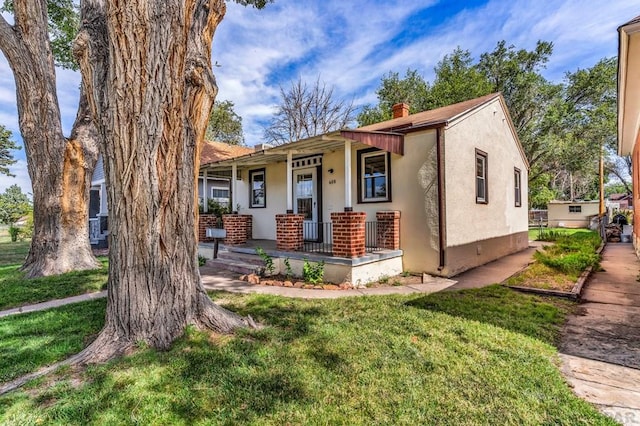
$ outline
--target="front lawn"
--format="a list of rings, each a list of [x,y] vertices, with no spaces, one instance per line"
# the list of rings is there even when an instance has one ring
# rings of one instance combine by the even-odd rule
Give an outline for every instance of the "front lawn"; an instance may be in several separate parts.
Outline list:
[[[528,232],[529,240],[534,241],[548,241],[547,237],[550,235],[558,236],[563,235],[572,235],[578,233],[593,232],[585,228],[558,228],[536,227],[534,228],[530,228]]]
[[[261,295],[214,294],[229,307],[266,325],[262,330],[242,330],[233,336],[222,336],[190,329],[169,351],[161,352],[141,347],[134,355],[105,365],[92,367],[82,374],[68,368],[0,398],[0,423],[5,424],[365,424],[616,424],[572,394],[555,365],[556,349],[551,345],[567,312],[573,307],[572,303],[515,293],[505,287],[493,286],[483,289],[418,296],[355,297],[332,300],[303,300]],[[29,314],[34,322],[78,322],[89,310],[68,317],[58,309],[45,313]],[[22,346],[42,347],[40,332],[36,328],[26,329],[14,343],[16,351]],[[0,326],[20,334],[19,317],[0,319]],[[87,341],[95,332],[95,328],[74,331],[80,341]],[[38,366],[22,367],[18,358],[13,368],[25,371]],[[52,330],[51,346],[63,337]]]
[[[24,278],[24,273],[19,270],[21,264],[15,264],[8,266],[0,266],[0,310],[61,298],[97,291],[106,288],[108,274],[107,257],[98,257],[103,266],[97,270],[81,271],[76,271],[55,276],[30,279]]]

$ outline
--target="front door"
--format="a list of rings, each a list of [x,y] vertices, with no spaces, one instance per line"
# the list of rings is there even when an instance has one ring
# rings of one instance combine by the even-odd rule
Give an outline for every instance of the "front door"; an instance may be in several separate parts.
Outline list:
[[[294,191],[293,197],[294,199],[294,213],[304,215],[303,236],[304,240],[313,241],[318,240],[318,213],[316,168],[310,168],[306,169],[301,169],[293,171]]]

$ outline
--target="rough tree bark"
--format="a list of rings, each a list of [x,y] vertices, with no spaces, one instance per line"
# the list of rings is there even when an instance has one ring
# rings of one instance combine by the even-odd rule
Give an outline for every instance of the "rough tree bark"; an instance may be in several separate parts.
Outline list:
[[[53,275],[75,270],[93,269],[100,266],[91,251],[88,236],[88,202],[91,174],[97,160],[98,146],[94,138],[95,131],[86,107],[86,102],[82,100],[70,139],[64,138],[56,90],[55,69],[49,39],[46,0],[14,0],[14,23],[13,27],[0,15],[0,47],[14,72],[20,128],[27,156],[28,169],[33,188],[34,228],[30,250],[23,267],[28,277]]]
[[[253,322],[221,308],[209,299],[201,284],[197,259],[197,195],[195,191],[200,152],[208,117],[217,89],[211,67],[211,43],[215,29],[225,13],[224,0],[83,0],[81,8],[82,28],[76,40],[75,50],[103,145],[110,212],[110,262],[106,324],[99,337],[77,357],[82,362],[100,362],[122,353],[141,341],[155,348],[166,349],[191,324],[228,333],[238,327],[249,325]]]

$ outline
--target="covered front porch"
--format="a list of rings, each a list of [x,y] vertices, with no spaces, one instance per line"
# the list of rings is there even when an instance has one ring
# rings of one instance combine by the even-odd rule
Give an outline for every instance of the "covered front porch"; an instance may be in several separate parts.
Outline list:
[[[207,228],[224,228],[224,245],[234,250],[242,248],[254,251],[257,244],[252,240],[259,240],[262,245],[271,240],[267,247],[286,254],[289,258],[319,256],[352,260],[361,258],[364,263],[374,254],[391,252],[400,253],[400,212],[389,208],[391,204],[367,203],[365,211],[355,211],[353,206],[361,200],[360,187],[372,194],[390,191],[390,177],[388,171],[391,155],[402,156],[404,148],[403,134],[342,130],[275,147],[269,147],[244,155],[208,164],[200,171],[210,176],[224,174],[230,176],[230,194],[233,213],[219,217],[204,214],[200,215],[200,242],[212,241],[207,236]],[[367,159],[360,162],[361,152],[367,152]],[[366,183],[361,183],[360,174],[366,177]]]

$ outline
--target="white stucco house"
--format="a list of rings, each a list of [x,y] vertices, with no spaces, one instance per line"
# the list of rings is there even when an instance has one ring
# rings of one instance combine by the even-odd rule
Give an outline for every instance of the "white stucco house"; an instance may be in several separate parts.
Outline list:
[[[209,163],[202,167],[202,174],[231,176],[231,206],[240,206],[237,214],[224,219],[228,246],[240,248],[253,240],[275,242],[273,256],[309,256],[321,251],[328,255],[325,262],[346,265],[342,273],[336,273],[332,280],[376,279],[375,274],[388,276],[404,271],[421,272],[448,277],[528,247],[528,164],[502,96],[492,94],[445,107],[410,115],[406,104],[395,105],[393,119],[353,130],[341,130]],[[358,268],[369,270],[364,275],[354,272]]]

